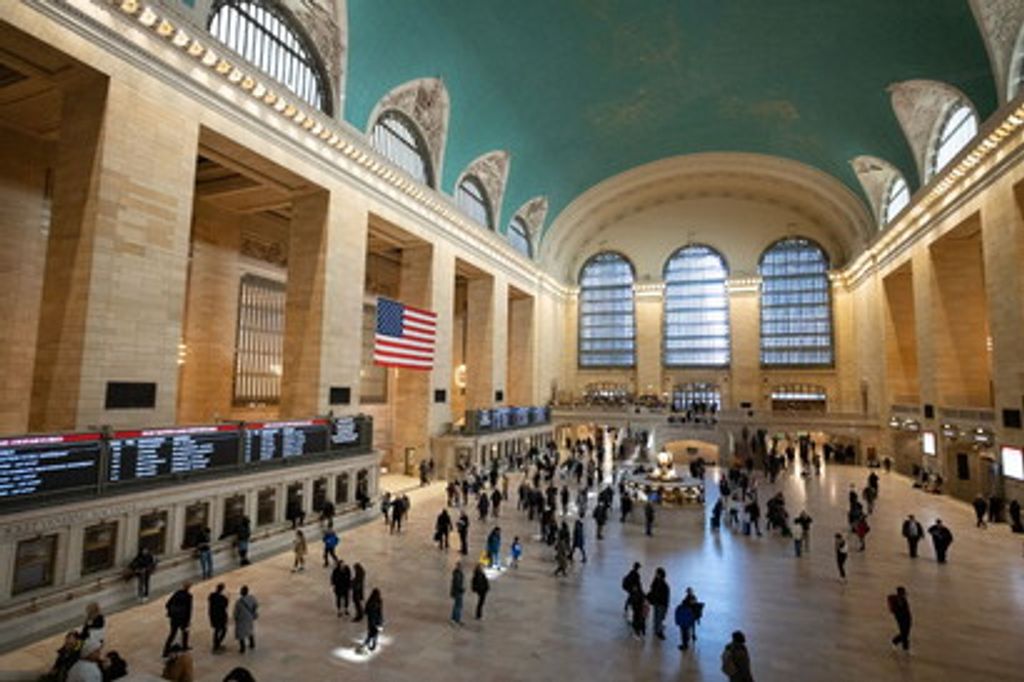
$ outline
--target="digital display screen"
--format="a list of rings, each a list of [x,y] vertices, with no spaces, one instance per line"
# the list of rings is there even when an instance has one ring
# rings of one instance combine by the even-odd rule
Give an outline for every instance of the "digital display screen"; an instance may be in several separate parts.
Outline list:
[[[511,410],[507,407],[500,407],[492,410],[492,429],[500,431],[509,428],[511,419]]]
[[[935,456],[937,452],[936,445],[936,437],[934,432],[928,431],[922,432],[922,450],[926,455]]]
[[[331,423],[330,446],[330,450],[346,450],[358,448],[361,441],[361,429],[365,427],[365,423],[353,416],[336,417]]]
[[[1021,448],[1006,446],[1001,447],[1001,462],[1004,476],[1018,480],[1024,480],[1024,452]]]
[[[549,420],[549,408],[545,407],[534,407],[530,408],[531,418],[531,424],[546,424]]]
[[[238,465],[239,437],[238,427],[234,425],[216,425],[212,426],[180,427],[116,432],[110,442],[110,455],[107,480],[113,482],[146,479],[169,475],[184,474]]]
[[[475,413],[476,430],[488,430],[492,428],[492,416],[490,410],[477,410]]]
[[[512,425],[518,427],[529,425],[531,413],[530,408],[514,407],[516,408],[512,408]]]
[[[318,419],[282,422],[252,423],[244,425],[244,435],[243,450],[245,463],[263,462],[328,452],[328,424],[326,420]]]
[[[0,501],[28,495],[90,487],[98,485],[101,447],[100,433],[30,436],[0,439]]]

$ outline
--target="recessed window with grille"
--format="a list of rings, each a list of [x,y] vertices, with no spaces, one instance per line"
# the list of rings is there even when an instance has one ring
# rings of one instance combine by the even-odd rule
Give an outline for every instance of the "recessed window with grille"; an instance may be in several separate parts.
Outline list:
[[[932,163],[930,177],[938,173],[964,149],[974,138],[978,131],[978,120],[971,107],[963,102],[957,102],[951,106],[944,119],[934,142]]]
[[[280,398],[285,324],[285,284],[252,274],[244,274],[241,280],[239,300],[234,373],[234,401],[235,405],[260,404],[277,404]]]
[[[672,407],[676,410],[704,409],[717,411],[721,409],[721,394],[718,386],[710,383],[696,382],[674,386],[673,390]]]
[[[14,560],[11,594],[16,595],[35,589],[49,586],[54,584],[56,557],[59,537],[55,534],[51,534],[21,541],[17,543]]]
[[[726,288],[727,268],[723,257],[714,249],[701,245],[693,245],[677,250],[665,265],[664,334],[663,358],[665,366],[680,367],[723,367],[729,365],[730,351],[728,299]]]
[[[478,178],[472,175],[467,175],[461,181],[456,191],[455,200],[456,204],[466,215],[479,224],[488,228],[494,229],[491,207],[485,190]]]
[[[166,550],[166,543],[168,515],[168,511],[156,511],[141,515],[139,521],[138,544],[140,550],[146,548],[155,556],[163,554]]]
[[[378,119],[371,131],[371,145],[380,153],[419,182],[431,187],[434,186],[433,172],[426,143],[414,124],[402,113],[395,111],[386,111]]]
[[[772,389],[771,396],[772,410],[777,411],[784,411],[789,410],[822,412],[826,411],[827,401],[827,393],[823,386],[805,384],[786,384],[777,386]]]
[[[212,7],[208,29],[211,35],[297,95],[306,102],[331,116],[331,100],[327,85],[329,81],[317,59],[309,41],[292,27],[293,23],[274,2],[263,0],[216,0]]]
[[[269,487],[259,491],[257,497],[257,525],[262,526],[274,523],[276,518],[276,488]]]
[[[780,240],[763,253],[759,267],[762,279],[761,292],[761,365],[766,366],[831,366],[833,362],[832,322],[830,284],[828,276],[829,263],[825,252],[815,243],[805,238],[796,237]]]
[[[616,253],[606,252],[592,257],[581,270],[579,300],[579,366],[584,367],[631,367],[635,365],[635,350],[636,340],[634,298],[634,274],[632,265],[622,256]]]
[[[518,215],[512,219],[509,225],[507,233],[507,237],[511,245],[515,249],[528,258],[532,258],[532,245],[529,238],[529,233],[525,223]]]
[[[888,185],[884,201],[884,207],[883,226],[891,223],[910,202],[910,193],[908,185],[902,177],[896,176]]]
[[[387,402],[388,396],[388,368],[374,364],[373,355],[376,330],[376,307],[371,305],[363,305],[362,359],[360,373],[360,403],[365,404],[382,404]]]
[[[82,575],[98,572],[112,568],[115,560],[118,526],[117,522],[95,524],[84,529],[83,538],[81,571]]]

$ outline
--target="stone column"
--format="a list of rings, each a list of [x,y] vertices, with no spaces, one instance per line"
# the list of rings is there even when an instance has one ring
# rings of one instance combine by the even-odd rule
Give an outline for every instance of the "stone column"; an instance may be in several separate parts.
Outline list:
[[[30,421],[32,430],[73,429],[89,425],[140,426],[174,422],[178,381],[177,347],[181,338],[198,128],[164,102],[158,102],[123,84],[82,78],[66,91],[54,180],[53,210],[41,309]],[[105,394],[108,381],[155,382],[157,403],[153,409],[106,410]]]
[[[492,324],[492,342],[490,350],[491,360],[491,380],[492,386],[491,399],[494,404],[502,403],[506,405],[510,403],[508,395],[509,391],[507,383],[508,374],[509,312],[509,290],[507,278],[503,275],[499,274],[494,276],[493,309],[491,314]],[[496,399],[496,391],[501,391],[503,396],[502,402]]]
[[[661,346],[662,330],[663,288],[640,284],[635,293],[636,309],[636,388],[638,394],[660,394],[662,389],[662,365]]]
[[[749,402],[755,409],[766,410],[771,407],[763,401],[764,389],[761,382],[760,361],[760,333],[759,288],[758,283],[743,283],[729,286],[730,341],[731,345],[731,380],[727,398],[723,390],[724,409],[738,409],[741,402]]]
[[[466,356],[467,378],[466,399],[467,409],[485,409],[493,406],[495,385],[494,376],[495,300],[496,296],[495,280],[488,276],[478,276],[467,280],[467,295]]]
[[[526,297],[508,300],[508,329],[506,397],[509,404],[522,406],[535,404],[535,377],[534,346],[536,339],[534,320],[535,298]]]

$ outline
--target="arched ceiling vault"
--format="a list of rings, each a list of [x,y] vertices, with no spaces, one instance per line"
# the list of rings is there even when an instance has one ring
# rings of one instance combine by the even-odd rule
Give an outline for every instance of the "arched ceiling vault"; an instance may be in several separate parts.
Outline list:
[[[967,0],[819,0],[732,0],[723,3],[692,0],[536,0],[463,2],[455,0],[348,0],[348,66],[345,118],[365,130],[375,104],[395,86],[424,77],[442,79],[452,103],[440,189],[451,192],[461,171],[489,149],[508,149],[512,162],[501,213],[510,215],[534,195],[549,197],[548,236],[557,216],[578,197],[602,181],[659,159],[704,152],[743,152],[794,160],[830,176],[868,205],[849,160],[865,154],[885,160],[911,179],[917,163],[891,107],[887,86],[916,78],[947,83],[967,95],[983,119],[996,108],[998,96],[986,46]]]

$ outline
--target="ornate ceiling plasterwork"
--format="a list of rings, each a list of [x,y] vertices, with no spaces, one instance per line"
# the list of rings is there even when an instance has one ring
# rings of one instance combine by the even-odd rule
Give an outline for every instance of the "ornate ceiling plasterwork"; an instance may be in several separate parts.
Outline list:
[[[881,226],[884,222],[882,213],[885,207],[885,194],[894,177],[902,177],[900,171],[887,161],[874,156],[858,156],[850,162],[872,206],[877,222]]]
[[[417,126],[428,148],[437,187],[441,183],[450,109],[450,99],[443,81],[438,78],[422,78],[405,83],[395,88],[380,99],[368,120],[367,133],[371,131],[379,116],[387,110],[397,110],[409,117]]]
[[[503,150],[497,150],[482,155],[469,164],[456,183],[455,188],[457,189],[463,178],[469,175],[475,176],[483,186],[491,206],[495,231],[501,231],[501,208],[509,171],[510,154]]]
[[[930,146],[942,117],[955,102],[962,101],[973,108],[973,104],[956,88],[945,83],[927,80],[910,80],[891,84],[888,89],[890,93],[893,110],[903,130],[908,143],[912,149],[918,172],[920,184],[925,184],[928,178],[927,173],[930,151]]]
[[[1024,3],[1019,0],[970,0],[970,5],[982,34],[996,80],[996,86],[1001,102],[1007,101],[1014,95],[1008,91],[1014,54],[1021,32],[1024,28]]]

